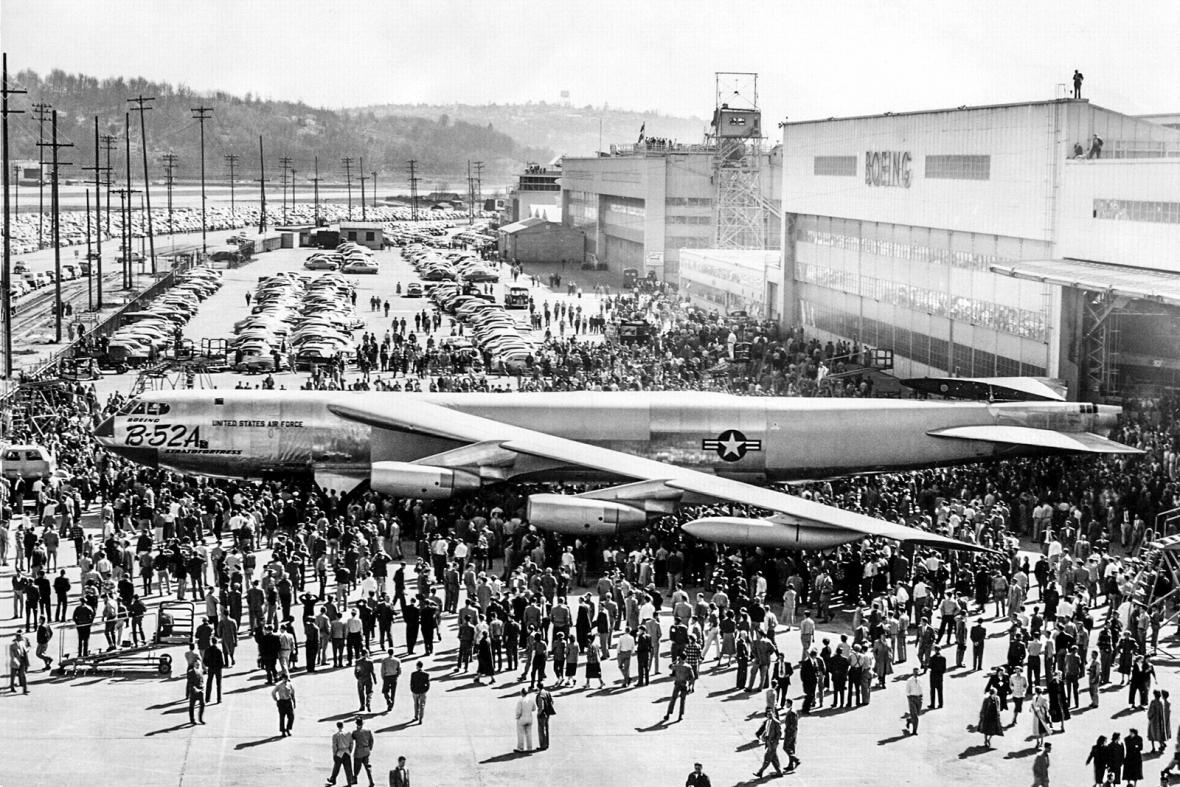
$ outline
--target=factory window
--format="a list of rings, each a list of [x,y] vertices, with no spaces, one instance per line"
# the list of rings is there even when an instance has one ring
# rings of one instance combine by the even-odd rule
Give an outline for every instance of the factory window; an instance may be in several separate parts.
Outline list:
[[[814,175],[819,176],[850,176],[855,177],[857,173],[857,156],[816,156],[813,161]]]
[[[375,239],[375,233],[371,231],[367,231],[366,234],[366,241],[374,241]]]
[[[668,207],[683,207],[706,208],[711,208],[713,204],[713,198],[667,197],[664,204]]]
[[[695,248],[709,248],[714,245],[712,235],[705,237],[673,237],[667,238],[666,247],[670,249]]]
[[[990,155],[926,155],[925,160],[925,179],[951,179],[984,180],[990,179]]]
[[[1093,218],[1098,219],[1180,224],[1180,202],[1144,201],[1108,199],[1093,199]]]

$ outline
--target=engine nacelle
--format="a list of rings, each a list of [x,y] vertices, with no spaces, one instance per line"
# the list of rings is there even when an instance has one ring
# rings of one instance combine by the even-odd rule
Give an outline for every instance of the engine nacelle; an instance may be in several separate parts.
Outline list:
[[[454,493],[479,489],[482,484],[479,476],[465,471],[394,461],[380,461],[372,464],[370,474],[370,486],[372,490],[400,497],[439,499],[451,497]]]
[[[535,494],[528,497],[527,516],[529,523],[541,529],[567,534],[611,535],[627,529],[643,525],[647,518],[645,511],[611,501],[557,494]]]
[[[688,522],[681,526],[684,531],[702,540],[736,546],[772,547],[799,550],[824,550],[865,538],[864,534],[842,528],[813,524],[780,523],[758,518],[723,517],[706,517]]]

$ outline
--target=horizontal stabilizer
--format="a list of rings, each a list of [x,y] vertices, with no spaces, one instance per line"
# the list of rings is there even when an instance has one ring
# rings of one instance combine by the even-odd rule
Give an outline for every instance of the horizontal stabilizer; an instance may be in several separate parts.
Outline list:
[[[1076,452],[1114,454],[1142,454],[1140,450],[1089,432],[1064,432],[1030,427],[1006,425],[976,425],[945,428],[928,432],[931,436],[1007,444]]]

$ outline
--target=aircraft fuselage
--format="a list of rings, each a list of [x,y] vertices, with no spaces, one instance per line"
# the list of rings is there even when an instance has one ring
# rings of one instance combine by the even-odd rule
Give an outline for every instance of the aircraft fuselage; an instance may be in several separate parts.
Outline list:
[[[316,472],[322,468],[366,478],[371,464],[380,460],[410,462],[459,447],[457,442],[432,437],[373,428],[335,416],[327,404],[357,396],[367,406],[395,408],[408,397],[418,397],[467,413],[672,464],[750,481],[782,481],[881,469],[914,468],[1038,453],[1038,449],[1005,444],[934,437],[928,431],[957,426],[1005,424],[1051,429],[1063,432],[1107,432],[1116,422],[1119,408],[1061,402],[987,403],[874,399],[748,397],[696,392],[588,392],[508,394],[421,394],[369,392],[193,390],[145,393],[99,427],[96,437],[109,449],[141,463],[187,473],[233,477]],[[588,477],[581,468],[531,468],[523,461],[507,477]]]

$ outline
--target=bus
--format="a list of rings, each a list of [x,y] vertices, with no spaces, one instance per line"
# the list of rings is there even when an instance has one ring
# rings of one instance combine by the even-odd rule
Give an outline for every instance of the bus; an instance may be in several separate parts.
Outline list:
[[[530,298],[528,288],[519,286],[512,286],[504,296],[504,307],[507,309],[527,309],[529,306]]]

